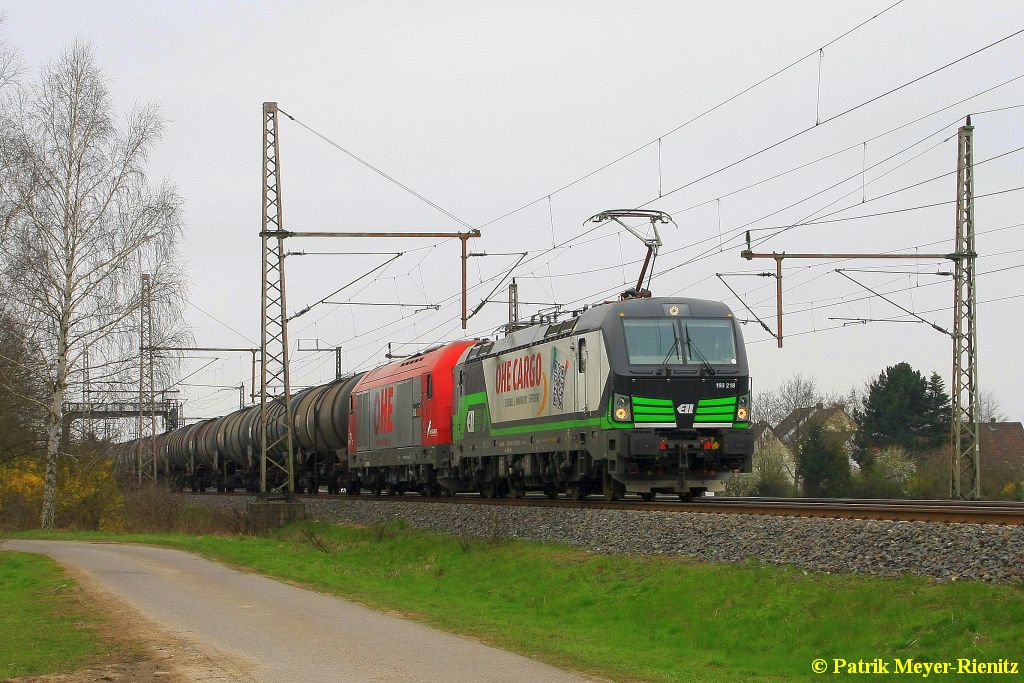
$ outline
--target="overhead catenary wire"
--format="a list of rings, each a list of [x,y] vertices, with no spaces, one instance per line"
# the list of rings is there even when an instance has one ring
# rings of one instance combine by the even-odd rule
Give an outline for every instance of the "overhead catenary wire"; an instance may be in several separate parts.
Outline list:
[[[305,314],[315,307],[324,303],[331,297],[337,294],[387,266],[402,256],[402,252],[400,252],[383,263],[366,272],[355,279],[343,285],[326,296],[312,304],[306,306],[286,319],[290,321]]]
[[[820,220],[807,221],[786,226],[775,226],[768,228],[762,228],[763,230],[778,229],[786,230],[797,227],[828,224],[884,216],[937,207],[956,203],[956,199],[907,207],[881,212]],[[992,192],[974,195],[975,199],[997,196],[1024,190],[1024,186],[1018,186]]]
[[[889,129],[868,139],[869,141],[878,139],[915,123],[919,121],[923,120],[964,102],[997,89],[1022,78],[1024,78],[1024,74],[1021,74],[1010,79],[1008,79],[965,98],[959,100],[951,105],[947,105],[931,112],[923,116],[915,118],[911,121]],[[900,151],[905,151],[922,142],[928,138],[937,134],[946,128],[953,124],[951,123],[926,137],[904,148]],[[687,265],[709,254],[713,250],[709,250],[694,258],[689,260],[678,266],[668,269],[672,270],[683,265]],[[527,259],[527,263],[535,260],[554,250],[555,249],[546,249]],[[669,254],[678,251],[687,246],[692,246],[709,241],[714,238],[708,238],[686,246],[664,252],[662,253]],[[841,182],[826,189],[815,193],[797,203],[800,203],[820,194],[825,191],[829,190],[845,181],[841,181]],[[735,228],[726,233],[734,235],[742,231],[742,228],[757,221],[756,220],[747,223],[739,228]],[[591,230],[586,230],[565,242],[567,243],[586,235],[593,231],[593,227]],[[872,169],[894,157],[901,152],[891,155],[872,165]],[[993,111],[1000,111],[1016,107],[1017,105],[1010,107],[1005,107],[989,110],[983,110],[976,113],[989,113]],[[688,210],[696,207],[697,206],[704,205],[716,200],[712,199],[693,206],[683,210]],[[740,189],[742,190],[750,188],[765,181],[759,181]],[[875,182],[880,178],[896,169],[889,169],[891,170],[869,182],[873,183]],[[837,153],[833,153],[814,161],[816,161],[833,156]],[[781,173],[783,174],[777,174],[771,178],[765,180],[773,179],[785,174],[786,172]],[[796,168],[798,169],[815,162],[810,162]],[[762,218],[778,213],[778,210],[763,217]],[[720,252],[722,248],[721,241],[721,237],[719,237],[720,244],[719,248]],[[851,149],[856,147],[858,145],[854,145],[845,149]],[[671,212],[674,216],[680,211]],[[610,290],[603,290],[602,294],[606,292]],[[811,213],[812,217],[817,211]],[[634,261],[630,263],[635,263],[639,261]],[[789,227],[787,226],[779,226],[782,227]],[[957,120],[959,122],[959,116]],[[841,152],[846,150],[840,150]],[[796,206],[794,204],[790,206]],[[733,241],[731,238],[729,241]],[[725,196],[729,195],[721,195]]]
[[[370,170],[386,179],[405,191],[468,229],[473,229],[473,226],[389,174],[356,154],[307,124],[282,109],[278,108],[278,111],[303,128],[329,145],[337,149]]]
[[[849,276],[841,269],[837,269],[835,272],[841,275],[880,298],[889,303],[922,322],[928,324],[934,329],[939,332],[952,337],[952,333],[932,321],[927,320],[911,310],[906,308],[900,304]]]
[[[855,220],[930,208],[955,203],[955,199],[931,204],[904,208],[890,211],[832,220],[821,221],[821,223],[837,222],[841,220]],[[717,249],[713,247],[698,255],[666,269],[656,275],[661,277],[680,268],[717,253]],[[1024,189],[1024,185],[1017,187],[974,196],[975,200],[991,196],[995,196],[1017,191]],[[612,292],[615,288],[607,288],[587,296],[601,296]],[[697,242],[690,246],[714,240],[714,236]],[[796,227],[807,224],[816,224],[811,222],[778,227]],[[585,297],[574,298],[570,303],[580,301]],[[664,253],[671,253],[679,250],[669,250]],[[736,235],[728,241],[736,240]]]
[[[433,332],[439,329],[445,325],[448,321],[446,320],[444,321],[438,325],[432,328],[427,332]],[[583,299],[584,298],[593,298],[594,294],[590,294],[585,297],[581,297],[573,300],[574,301],[579,301]],[[662,271],[662,273],[659,273],[659,276],[664,275],[664,274],[669,271]],[[567,242],[571,241],[576,238],[570,238],[570,240],[566,240],[566,243]],[[672,270],[676,267],[672,267],[674,268],[668,270]],[[583,233],[587,232],[589,231],[583,231],[585,232]],[[452,295],[454,296],[452,297],[456,296],[458,295]],[[704,241],[708,241],[706,240],[701,240]],[[707,277],[711,277],[713,276],[709,276]],[[607,291],[609,290],[605,290],[603,291]],[[693,260],[692,258],[691,261]],[[706,279],[708,278],[703,278]]]
[[[696,122],[796,66],[808,59],[818,54],[818,52],[842,39],[901,4],[905,0],[898,0],[880,11],[794,61],[749,85],[718,103],[708,108],[650,141],[643,144],[605,164],[579,177],[536,199],[481,224],[480,228],[486,227],[518,213],[542,201],[546,198],[562,192],[657,143],[661,140]]]
[[[673,211],[669,212],[673,216],[718,201],[722,198],[729,197],[809,166],[860,146],[861,142],[836,151],[741,187],[735,190],[722,194],[717,198],[711,199]],[[1023,78],[1023,73],[959,100],[953,104],[942,107],[924,115],[903,123],[871,137],[867,141],[874,141],[947,110],[952,107],[963,103]],[[523,278],[566,277],[574,275],[600,272],[639,263],[641,259],[629,261],[624,261],[620,264],[569,273],[538,276],[528,275],[519,277]],[[960,116],[955,121],[943,126],[936,131],[873,164],[871,168],[875,168],[933,136],[938,134],[961,119]],[[724,233],[726,235],[736,235],[750,225],[779,212],[776,210],[757,219],[743,224]],[[836,187],[854,176],[850,177],[812,194],[797,203],[805,201]],[[710,241],[710,238],[676,248],[664,251],[663,254],[671,254],[686,248]],[[533,261],[547,253],[550,253],[551,249],[546,249],[533,252],[535,255],[528,259],[527,263]],[[1015,105],[1011,107],[1004,107],[996,109],[977,111],[974,115],[1000,111],[1024,105]],[[594,228],[563,242],[563,245],[591,232]],[[891,169],[886,173],[871,180],[868,184],[873,183],[895,169]],[[617,236],[621,234],[621,230],[607,236]],[[722,250],[721,233],[719,238],[719,250]],[[790,208],[797,204],[792,204],[785,208]],[[776,226],[780,228],[789,226]]]
[[[876,295],[867,295],[851,298],[849,295],[845,297],[835,297],[831,300],[823,300],[833,302],[823,304],[816,300],[813,304],[816,309],[826,308],[873,299]],[[923,289],[935,286],[949,284],[945,279],[922,284],[903,287],[882,292],[886,295],[908,292],[914,289]],[[977,273],[978,277],[1024,268],[1024,264],[1017,264]],[[805,308],[789,311],[784,311],[784,315],[795,315],[809,312],[811,308]],[[773,319],[778,316],[774,313],[763,316],[768,319]],[[794,302],[794,306],[811,302]],[[842,299],[837,301],[834,299]]]
[[[656,274],[660,275],[658,276],[665,274],[666,271],[664,271]],[[547,251],[549,250],[544,250],[546,251],[541,253],[551,253]],[[571,240],[567,241],[565,242],[571,242]],[[579,238],[575,238],[573,239],[577,239]]]
[[[1024,72],[959,100],[870,137],[863,141],[829,153],[785,170],[709,199],[678,209],[667,212],[674,216],[702,207],[743,192],[830,159],[849,151],[880,139],[964,103],[1024,78]],[[1024,105],[1014,105],[1009,107],[971,112],[972,116],[1013,109]],[[872,169],[896,155],[892,155],[873,164]],[[911,145],[900,151],[905,151],[915,145]],[[936,132],[924,138],[933,137]],[[960,121],[963,117],[957,117],[956,121]],[[948,125],[939,129],[944,130]]]
[[[955,169],[874,197],[870,201],[866,199],[818,217],[814,220],[803,219],[791,225],[751,228],[750,232],[768,231],[775,230],[773,234],[758,239],[753,242],[752,246],[758,245],[788,231],[797,227],[849,220],[860,218],[875,217],[886,213],[864,215],[831,220],[822,220],[843,212],[855,208],[871,201],[877,201],[907,190],[912,189],[937,180],[948,177],[957,173]],[[975,168],[984,164],[1024,150],[1023,146],[974,163]],[[984,195],[977,195],[977,197],[988,196],[1015,191],[1021,188],[1012,188],[1005,190]],[[927,205],[919,208],[929,208],[936,205]],[[914,210],[915,207],[900,210]],[[956,203],[954,200],[944,203]]]
[[[831,331],[840,330],[849,327],[846,323],[832,326],[797,332],[793,332],[787,333],[787,338],[799,337],[804,336]],[[1024,293],[1016,294],[999,297],[992,299],[978,301],[976,305],[983,305],[1017,299],[1024,298]],[[921,313],[931,313],[952,310],[954,306],[947,306],[945,307],[937,308],[924,311]],[[759,339],[746,341],[747,345],[762,343],[773,340],[770,338]]]
[[[578,299],[574,299],[574,301],[578,301],[582,299],[579,298]],[[668,271],[664,271],[661,273],[657,273],[660,274],[666,274],[664,273]],[[594,295],[590,295],[588,296],[592,296]],[[437,326],[440,327],[442,326]],[[586,230],[585,232],[587,232]]]
[[[784,266],[782,270],[791,271],[799,271],[824,268],[834,264],[847,262],[851,259],[833,259],[811,264],[805,264],[789,266]],[[912,249],[917,249],[950,242],[953,238],[945,238],[924,243],[902,247],[881,252],[888,254],[906,252]],[[1018,223],[979,231],[975,235],[982,235],[1022,228],[1024,223]],[[789,287],[790,291],[810,283],[817,279],[826,275],[832,271],[824,271],[816,277]],[[1012,250],[1008,251],[979,255],[978,258],[983,258],[1017,252],[1022,250]],[[751,305],[756,306],[775,297],[773,295],[760,300]],[[758,287],[749,290],[747,294],[762,288]],[[911,258],[914,254],[908,253],[906,257]]]
[[[1017,36],[1024,32],[1024,27],[986,45],[919,76],[822,120],[819,124],[804,128],[741,158],[696,178],[667,192],[662,196],[667,196],[673,194],[714,176],[795,139],[807,133],[865,107],[885,97],[889,96],[940,72]],[[655,198],[638,205],[638,209],[648,205],[661,198]]]
[[[259,346],[259,343],[249,337],[207,311],[194,302],[186,299],[186,303],[219,324],[241,337],[255,346]]]

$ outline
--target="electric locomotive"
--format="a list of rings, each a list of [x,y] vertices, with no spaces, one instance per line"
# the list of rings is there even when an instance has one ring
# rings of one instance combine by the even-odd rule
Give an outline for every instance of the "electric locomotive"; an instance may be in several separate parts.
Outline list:
[[[719,302],[685,298],[634,298],[597,305],[561,322],[553,320],[511,332],[503,340],[483,342],[467,349],[455,368],[455,403],[452,477],[442,483],[459,491],[474,487],[485,495],[521,495],[527,490],[541,490],[554,497],[561,490],[573,499],[600,492],[610,501],[632,492],[650,500],[658,493],[675,493],[684,498],[707,492],[721,492],[734,472],[750,472],[754,441],[749,428],[750,382],[741,329],[728,307]]]

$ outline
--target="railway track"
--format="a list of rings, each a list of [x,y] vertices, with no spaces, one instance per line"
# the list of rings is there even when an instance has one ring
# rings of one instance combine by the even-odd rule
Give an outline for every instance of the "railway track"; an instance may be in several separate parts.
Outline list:
[[[704,498],[687,502],[668,500],[643,501],[629,499],[612,502],[597,499],[571,500],[529,495],[521,499],[486,499],[474,494],[463,494],[452,497],[426,497],[415,494],[393,497],[364,494],[356,496],[320,494],[299,496],[300,500],[346,500],[353,501],[398,500],[411,503],[465,504],[651,511],[837,518],[1015,525],[1024,525],[1024,503],[984,501],[841,499],[748,498],[734,497]],[[196,495],[252,495],[236,493],[232,494],[191,494]]]

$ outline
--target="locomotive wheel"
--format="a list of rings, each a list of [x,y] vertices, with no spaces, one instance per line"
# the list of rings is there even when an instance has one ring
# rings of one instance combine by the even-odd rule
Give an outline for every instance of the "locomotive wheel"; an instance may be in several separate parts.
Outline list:
[[[380,496],[382,493],[382,484],[378,481],[373,484],[372,491],[373,496]]]
[[[690,502],[693,498],[693,494],[688,491],[686,492],[680,492],[678,495],[680,500],[684,502]]]
[[[522,499],[525,495],[525,488],[521,485],[514,485],[511,489],[511,497],[514,499]]]
[[[603,489],[603,493],[606,501],[612,502],[620,499],[624,493],[624,485],[619,482],[612,480],[610,480],[605,482]]]
[[[480,493],[483,498],[492,499],[497,497],[498,493],[498,483],[492,479],[482,483],[480,487]]]
[[[656,493],[652,491],[651,492],[641,493],[640,496],[642,500],[649,502],[653,502],[656,498]]]
[[[553,484],[549,484],[544,487],[543,491],[547,498],[552,499],[556,499],[558,496],[558,490]]]
[[[572,483],[567,486],[566,495],[570,500],[579,501],[584,499],[586,495],[582,485],[577,483]]]
[[[441,492],[441,496],[447,498],[455,496],[455,492],[451,489],[442,486]]]

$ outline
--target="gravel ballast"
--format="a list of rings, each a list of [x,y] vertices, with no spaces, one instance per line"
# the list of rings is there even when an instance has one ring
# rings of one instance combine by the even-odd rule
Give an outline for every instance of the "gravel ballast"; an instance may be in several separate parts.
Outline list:
[[[364,525],[403,520],[410,526],[436,532],[477,537],[505,537],[566,544],[593,552],[679,556],[714,562],[744,562],[752,559],[767,563],[789,564],[809,571],[894,576],[909,573],[945,581],[976,580],[1005,583],[1024,581],[1024,526],[1014,526],[905,521],[786,517],[761,515],[649,511],[418,502],[372,499],[304,499],[308,516],[318,520]],[[189,504],[218,508],[244,507],[255,498],[240,496],[189,495]]]

